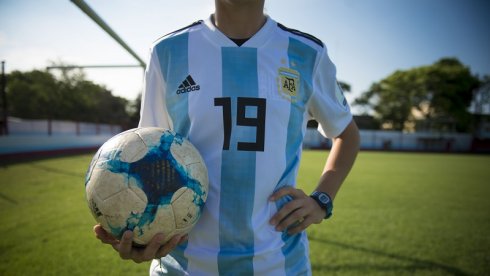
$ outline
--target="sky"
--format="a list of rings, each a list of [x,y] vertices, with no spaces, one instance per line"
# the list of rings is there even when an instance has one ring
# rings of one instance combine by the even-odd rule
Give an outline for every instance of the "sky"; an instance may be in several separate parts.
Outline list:
[[[456,57],[476,75],[490,75],[490,1],[482,0],[266,0],[265,10],[272,18],[286,26],[314,35],[325,43],[330,57],[336,65],[338,79],[351,85],[352,91],[346,95],[350,102],[376,82],[381,80],[397,70],[403,70],[431,64],[444,57]],[[0,60],[5,61],[5,71],[43,69],[54,63],[81,65],[114,65],[139,64],[133,57],[69,0],[0,0]],[[214,0],[111,0],[84,0],[140,57],[146,61],[150,44],[161,36],[209,16],[214,10]],[[143,70],[138,68],[85,69],[86,76],[96,83],[106,86],[115,95],[134,100],[142,89]]]

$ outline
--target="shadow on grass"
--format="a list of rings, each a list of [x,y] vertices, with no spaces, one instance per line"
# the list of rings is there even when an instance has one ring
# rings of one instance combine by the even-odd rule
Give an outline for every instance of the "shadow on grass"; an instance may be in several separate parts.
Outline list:
[[[26,165],[47,172],[53,173],[80,178],[80,177],[84,178],[86,173],[76,173],[72,171],[62,169],[54,167],[38,164],[39,161],[44,161],[51,160],[68,157],[71,157],[89,154],[93,154],[93,151],[85,150],[74,150],[72,151],[62,151],[52,154],[45,154],[41,153],[35,154],[22,154],[7,156],[0,156],[0,170],[9,168],[11,166],[20,165],[18,164]],[[87,165],[88,168],[88,162]]]
[[[72,177],[80,178],[84,179],[85,175],[84,173],[76,173],[72,171],[56,168],[39,164],[34,163],[29,165],[29,166],[46,172],[52,173],[59,174]]]
[[[402,270],[407,272],[414,273],[418,270],[434,271],[438,270],[450,275],[464,276],[469,274],[463,271],[458,268],[438,263],[432,261],[419,259],[368,248],[325,239],[318,238],[313,236],[309,236],[309,240],[313,242],[318,242],[339,247],[343,249],[352,250],[394,259],[395,260],[408,262],[410,264],[404,265],[387,265],[363,264],[327,265],[329,264],[321,265],[312,265],[313,270],[328,271],[332,272],[336,271],[338,272],[347,270],[352,271],[357,271],[361,273],[366,270],[375,270],[385,272],[393,271],[393,272]]]
[[[34,162],[67,157],[89,154],[95,154],[96,150],[91,148],[89,149],[80,149],[66,150],[52,151],[40,152],[26,153],[10,154],[0,155],[0,167],[7,167],[18,164],[24,164]]]
[[[17,205],[18,203],[17,201],[1,193],[0,194],[0,199],[10,203],[13,204]]]

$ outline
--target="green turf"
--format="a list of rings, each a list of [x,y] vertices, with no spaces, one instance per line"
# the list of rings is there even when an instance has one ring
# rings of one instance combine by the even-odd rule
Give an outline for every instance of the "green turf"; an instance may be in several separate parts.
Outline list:
[[[364,274],[387,275],[490,275],[490,156],[400,153],[384,153],[366,152],[360,154],[356,165],[336,198],[334,216],[330,221],[309,228],[312,265],[315,275],[355,275]],[[148,264],[137,264],[119,259],[110,246],[104,246],[94,238],[91,228],[94,223],[84,199],[84,174],[92,155],[82,155],[2,165],[0,169],[0,275],[147,275]],[[328,152],[306,151],[304,156],[298,181],[307,192],[312,191]]]
[[[315,274],[322,275],[343,274],[410,275],[481,275],[490,274],[490,202],[487,198],[490,194],[490,156],[400,153],[368,153],[360,153],[355,167],[345,183],[335,202],[334,216],[332,220],[309,229],[311,243],[312,263]],[[316,183],[317,176],[326,153],[310,152],[305,156],[298,183]],[[314,185],[304,188],[309,191]]]
[[[148,274],[148,265],[119,261],[110,246],[103,246],[94,236],[92,230],[95,221],[91,215],[85,202],[84,191],[84,175],[91,159],[91,155],[57,158],[17,164],[0,168],[0,178],[3,182],[0,186],[0,216],[2,220],[0,227],[0,275],[127,275]]]

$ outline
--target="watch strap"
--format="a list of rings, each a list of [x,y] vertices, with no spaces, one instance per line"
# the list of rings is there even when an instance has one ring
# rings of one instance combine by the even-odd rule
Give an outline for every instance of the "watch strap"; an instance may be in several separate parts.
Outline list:
[[[311,197],[317,202],[322,209],[326,210],[326,215],[324,219],[326,219],[330,218],[333,214],[333,203],[331,198],[327,193],[316,191],[315,191],[309,196]]]

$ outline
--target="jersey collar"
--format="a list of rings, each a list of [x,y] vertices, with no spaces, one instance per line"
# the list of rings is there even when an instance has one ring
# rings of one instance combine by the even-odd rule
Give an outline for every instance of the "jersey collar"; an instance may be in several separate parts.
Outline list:
[[[268,39],[272,37],[271,35],[273,30],[277,23],[266,14],[266,22],[257,33],[244,43],[241,47],[249,47],[258,48],[264,45]],[[205,33],[211,42],[217,45],[223,47],[238,47],[235,43],[224,34],[212,23],[212,14],[204,21],[205,29]]]

